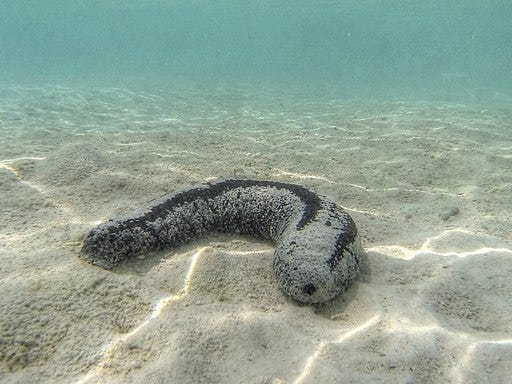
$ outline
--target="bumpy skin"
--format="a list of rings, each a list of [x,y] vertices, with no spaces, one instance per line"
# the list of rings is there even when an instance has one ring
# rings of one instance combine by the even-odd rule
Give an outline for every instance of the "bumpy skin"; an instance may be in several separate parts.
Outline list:
[[[246,234],[274,242],[276,246],[274,265],[275,276],[282,289],[293,298],[302,303],[315,303],[327,301],[343,291],[357,273],[362,250],[355,225],[352,219],[344,210],[301,186],[269,181],[245,180],[224,180],[204,184],[165,196],[155,201],[145,210],[128,217],[113,220],[93,228],[85,240],[80,256],[91,263],[108,269],[133,256],[182,244],[202,235],[213,232]]]

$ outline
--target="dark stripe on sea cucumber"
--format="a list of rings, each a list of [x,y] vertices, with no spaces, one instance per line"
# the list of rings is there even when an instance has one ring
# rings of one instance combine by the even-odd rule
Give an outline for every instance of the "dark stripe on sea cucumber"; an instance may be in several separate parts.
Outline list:
[[[246,188],[256,186],[266,186],[289,190],[301,199],[305,206],[304,212],[300,220],[297,224],[297,229],[301,229],[314,219],[320,207],[320,198],[314,193],[299,185],[268,181],[248,180],[226,180],[225,182],[219,183],[205,183],[210,188],[195,188],[179,193],[161,205],[154,208],[144,216],[144,220],[153,220],[160,216],[161,210],[168,210],[173,207],[190,203],[198,199],[209,199],[219,195],[229,190],[237,188]],[[134,220],[131,226],[136,226],[140,223]]]
[[[274,269],[277,280],[283,290],[298,301],[309,303],[326,301],[340,293],[352,280],[357,272],[360,257],[362,253],[355,224],[351,218],[343,209],[299,185],[268,181],[248,180],[226,180],[211,182],[163,197],[141,213],[124,219],[113,220],[92,229],[85,241],[80,254],[83,259],[105,268],[111,268],[128,258],[155,250],[175,246],[212,231],[244,233],[273,241],[276,246]]]
[[[336,240],[334,245],[335,251],[331,255],[327,262],[331,270],[335,269],[337,265],[340,261],[343,256],[343,252],[346,251],[345,245],[353,239],[357,237],[357,229],[353,221],[349,221],[343,231],[340,232]]]

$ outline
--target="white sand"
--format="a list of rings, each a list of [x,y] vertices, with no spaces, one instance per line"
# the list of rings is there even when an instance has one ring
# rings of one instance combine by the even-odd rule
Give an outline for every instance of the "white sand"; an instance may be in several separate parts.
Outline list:
[[[331,100],[306,101],[299,95],[242,91],[132,92],[121,90],[26,89],[8,88],[0,90],[0,333],[0,381],[7,383],[47,382],[56,383],[480,383],[502,383],[512,377],[512,157],[512,108],[489,108],[459,105],[358,102]],[[115,273],[96,268],[76,258],[83,237],[98,222],[126,213],[167,192],[211,178],[237,176],[300,183],[330,198],[348,209],[359,227],[367,255],[360,278],[343,296],[325,306],[301,306],[289,301],[278,288],[272,276],[272,245],[244,238],[214,236],[126,266]]]

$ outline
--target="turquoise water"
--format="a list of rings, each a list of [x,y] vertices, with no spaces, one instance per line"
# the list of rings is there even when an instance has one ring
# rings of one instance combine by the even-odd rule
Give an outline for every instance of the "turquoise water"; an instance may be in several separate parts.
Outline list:
[[[509,102],[512,97],[512,1],[383,1],[379,0],[333,1],[126,1],[0,0],[0,85],[47,83],[109,86],[200,85],[229,86],[239,84],[305,90],[312,93],[324,93],[342,97],[444,100],[452,102]]]

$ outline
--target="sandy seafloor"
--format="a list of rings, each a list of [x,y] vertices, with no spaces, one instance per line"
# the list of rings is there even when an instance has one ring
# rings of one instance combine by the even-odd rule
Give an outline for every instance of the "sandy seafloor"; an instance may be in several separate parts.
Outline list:
[[[493,107],[441,103],[353,101],[247,89],[171,90],[75,89],[53,86],[49,87],[5,87],[0,90],[0,381],[6,383],[435,383],[505,383],[512,374],[512,106]],[[273,245],[246,238],[216,235],[127,265],[112,273],[90,265],[77,257],[82,239],[94,225],[140,207],[163,194],[217,177],[259,178],[302,184],[344,206],[358,225],[367,254],[359,278],[343,295],[326,305],[306,306],[291,302],[278,288],[272,273]]]

